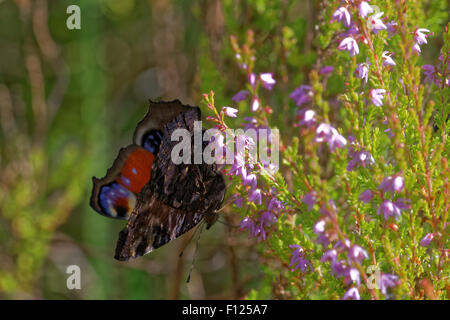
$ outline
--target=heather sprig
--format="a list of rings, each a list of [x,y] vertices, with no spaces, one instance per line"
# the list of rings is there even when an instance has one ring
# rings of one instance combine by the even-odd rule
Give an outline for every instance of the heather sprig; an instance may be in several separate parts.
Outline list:
[[[394,2],[349,0],[335,1],[324,7],[317,35],[321,49],[306,77],[290,78],[286,72],[276,73],[278,69],[258,71],[259,59],[254,32],[248,31],[241,46],[236,35],[231,37],[231,47],[244,83],[224,104],[233,107],[222,112],[242,121],[242,128],[280,128],[280,168],[274,168],[243,155],[225,171],[233,181],[234,208],[241,216],[240,228],[259,241],[259,253],[267,264],[263,271],[274,286],[277,278],[287,279],[283,288],[287,297],[349,299],[403,299],[444,298],[448,289],[448,213],[449,209],[448,126],[449,103],[448,94],[449,36],[447,26],[443,33],[443,46],[433,64],[426,64],[423,57],[438,33],[437,26],[428,25],[416,8],[404,1]],[[295,111],[287,125],[277,122],[280,100]],[[215,111],[216,116],[210,119],[224,132],[229,128],[223,115]],[[204,97],[209,108],[216,110],[210,94]],[[284,131],[296,133],[294,137],[283,135]],[[264,297],[253,292],[253,297]]]

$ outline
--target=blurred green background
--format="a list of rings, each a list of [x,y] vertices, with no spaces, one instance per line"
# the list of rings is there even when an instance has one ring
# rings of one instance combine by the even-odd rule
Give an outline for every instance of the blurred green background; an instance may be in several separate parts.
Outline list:
[[[262,269],[269,264],[258,255],[258,249],[245,232],[237,232],[240,217],[229,207],[221,213],[220,222],[202,234],[190,284],[186,283],[195,248],[196,237],[191,232],[140,259],[125,263],[113,260],[118,233],[125,223],[100,216],[89,207],[92,176],[102,177],[113,162],[120,148],[129,144],[136,124],[146,113],[149,99],[180,100],[185,104],[199,105],[203,93],[215,90],[217,106],[232,105],[231,97],[246,86],[247,78],[238,70],[229,39],[234,34],[243,43],[248,29],[254,30],[256,54],[255,72],[274,72],[277,83],[276,92],[261,91],[261,98],[273,108],[273,124],[283,130],[282,140],[289,140],[293,135],[296,106],[289,98],[289,93],[300,84],[304,84],[321,50],[330,43],[337,26],[331,26],[326,34],[316,35],[317,27],[328,23],[324,16],[326,1],[294,0],[138,0],[0,0],[0,299],[211,299],[245,298],[251,289],[259,289],[264,281]],[[81,30],[69,30],[66,25],[68,5],[77,4],[81,10]],[[66,268],[77,264],[81,269],[81,290],[68,290]],[[258,297],[285,297],[281,278],[273,285],[264,287]],[[344,85],[338,76],[329,78],[330,100],[343,91]],[[232,124],[238,127],[250,107],[240,103],[239,118]],[[178,256],[186,245],[183,257]]]
[[[237,68],[229,42],[229,34],[244,37],[248,26],[254,27],[262,71],[273,71],[274,62],[283,54],[281,40],[297,49],[292,54],[298,63],[295,69],[297,80],[305,76],[297,70],[311,61],[307,42],[299,44],[293,39],[304,37],[313,24],[301,16],[308,15],[312,1],[279,1],[157,0],[153,1],[115,0],[90,1],[0,0],[0,299],[91,299],[244,298],[250,288],[256,287],[262,276],[254,243],[236,230],[240,218],[230,210],[226,210],[212,231],[203,232],[190,284],[185,281],[192,261],[196,237],[189,243],[191,233],[136,261],[121,263],[113,259],[117,237],[125,222],[108,219],[97,214],[88,206],[92,176],[103,176],[120,148],[130,143],[135,125],[147,111],[148,99],[179,99],[184,103],[198,105],[204,92],[214,89],[218,102],[230,104],[232,95],[242,88],[246,81]],[[81,10],[81,30],[69,30],[66,26],[67,6],[77,4]],[[81,269],[81,290],[68,290],[66,285],[68,265],[78,265]],[[291,29],[281,28],[280,18],[287,24],[291,20]],[[280,107],[287,106],[286,94],[280,100]],[[188,244],[181,259],[178,253]],[[287,93],[289,88],[283,86],[281,92]]]

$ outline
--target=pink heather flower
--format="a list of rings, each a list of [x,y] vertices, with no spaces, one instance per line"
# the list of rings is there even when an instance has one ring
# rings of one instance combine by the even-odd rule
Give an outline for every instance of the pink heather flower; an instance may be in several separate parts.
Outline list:
[[[363,149],[356,151],[355,150],[354,146],[358,144],[354,143],[351,143],[353,144],[348,148],[348,154],[351,159],[348,164],[347,167],[347,171],[351,171],[360,166],[364,168],[367,166],[375,163],[374,159],[371,154],[367,151]]]
[[[312,266],[310,262],[304,257],[304,251],[302,247],[298,245],[289,245],[290,248],[294,249],[289,266],[296,266],[291,270],[293,271],[299,269],[303,272],[303,273],[307,271],[308,267],[312,270]]]
[[[253,189],[250,193],[248,199],[248,201],[253,202],[256,204],[261,205],[262,199],[261,190],[259,189]]]
[[[238,102],[242,101],[247,99],[249,95],[250,94],[248,90],[242,90],[240,91],[232,97],[232,100],[237,103]]]
[[[343,240],[345,241],[338,240],[333,247],[335,249],[339,251],[340,252],[346,251],[350,249],[351,245],[351,241],[348,239]]]
[[[414,33],[414,41],[419,45],[426,44],[427,42],[426,37],[430,36],[423,33],[429,33],[430,31],[430,30],[423,28],[418,28]]]
[[[416,54],[416,55],[420,55],[421,51],[421,49],[418,43],[415,43],[412,48],[412,52]]]
[[[357,245],[352,245],[354,246],[351,246],[348,253],[348,257],[350,261],[354,261],[360,263],[365,259],[369,258],[368,257],[368,255],[366,251],[361,247]]]
[[[389,53],[389,51],[385,51],[382,53],[383,65],[384,66],[395,66],[396,64],[392,58],[391,57],[392,53]]]
[[[251,108],[253,112],[255,112],[259,109],[260,105],[259,99],[258,98],[254,98],[252,102]]]
[[[242,178],[243,185],[249,185],[251,189],[252,190],[256,188],[257,184],[257,180],[256,175],[252,174],[248,175],[246,175],[246,176]]]
[[[349,27],[351,23],[351,16],[348,10],[344,7],[340,7],[333,13],[331,22],[332,21],[335,21],[342,22],[345,27]]]
[[[369,20],[371,24],[371,28],[374,33],[377,33],[378,31],[387,29],[387,27],[380,18],[384,13],[385,12],[380,12],[373,15],[369,18]]]
[[[331,249],[331,250],[326,251],[321,258],[320,262],[325,262],[329,261],[332,262],[336,261],[338,253],[337,252],[335,249]]]
[[[249,76],[249,82],[252,87],[255,87],[256,82],[257,78],[256,80],[256,75],[253,73],[252,72]]]
[[[255,224],[253,220],[249,217],[247,217],[243,219],[240,224],[240,230],[242,230],[246,229],[249,231],[250,235],[250,236],[254,234],[255,230]]]
[[[323,75],[327,75],[333,72],[334,68],[333,66],[325,66],[320,69],[320,74]]]
[[[311,101],[313,96],[312,87],[307,85],[301,85],[301,86],[297,88],[290,94],[290,98],[296,103],[296,105],[300,107],[302,105]]]
[[[343,35],[348,36],[352,36],[359,35],[360,33],[360,31],[357,25],[353,23],[352,24],[350,27],[347,31],[348,32],[343,33]]]
[[[241,197],[237,197],[239,198],[235,199],[234,204],[235,204],[237,208],[242,208],[242,207],[244,203],[244,199]]]
[[[223,107],[222,110],[225,114],[226,116],[234,118],[238,116],[237,115],[238,110],[234,108],[228,107]]]
[[[261,214],[260,218],[260,222],[261,226],[269,226],[277,221],[277,219],[275,215],[271,212],[269,211],[265,211]]]
[[[372,102],[375,106],[382,106],[383,104],[384,95],[386,92],[386,90],[384,89],[373,89],[369,91],[369,96]]]
[[[366,84],[368,80],[369,68],[367,63],[361,63],[359,64],[358,64],[356,69],[355,72],[360,79],[364,79],[364,80]]]
[[[341,135],[338,132],[335,128],[330,125],[325,123],[322,123],[317,127],[316,132],[316,136],[315,141],[320,143],[323,142],[327,142],[329,147],[330,151],[332,151],[336,148],[344,148],[347,143],[346,139]]]
[[[420,245],[426,247],[424,246],[428,246],[431,243],[434,238],[435,235],[433,233],[429,233],[427,234],[421,239],[420,244]]]
[[[425,79],[423,80],[428,83],[434,83],[437,85],[441,84],[439,83],[440,81],[437,75],[435,68],[435,66],[431,65],[423,65],[422,68],[422,70],[424,70]]]
[[[401,214],[401,210],[409,208],[409,206],[406,202],[406,199],[398,199],[397,201],[393,202],[386,200],[383,201],[377,211],[377,215],[381,215],[379,214],[382,213],[386,221],[390,218],[388,217],[394,216],[395,220],[399,218]]]
[[[346,284],[352,284],[356,283],[356,284],[359,288],[360,284],[360,272],[355,268],[350,268],[347,270],[347,274],[344,275]]]
[[[358,198],[361,201],[365,203],[366,203],[370,202],[373,198],[373,192],[370,190],[366,190],[362,192]]]
[[[404,179],[402,176],[398,175],[393,175],[395,176],[389,176],[384,178],[380,184],[378,188],[379,189],[384,191],[385,192],[389,192],[393,193],[396,192],[400,192],[403,190],[404,186]]]
[[[344,295],[342,299],[345,300],[360,300],[360,294],[357,288],[355,287],[351,287],[351,288],[347,290],[347,291]]]
[[[361,1],[359,5],[358,6],[359,13],[362,18],[366,18],[368,15],[369,14],[373,12],[373,10],[371,6],[365,1]]]
[[[353,37],[347,37],[341,41],[338,47],[338,49],[342,51],[344,50],[348,51],[351,57],[355,56],[355,55],[359,54],[359,49],[358,45],[356,41]]]
[[[299,126],[304,125],[308,127],[309,127],[315,123],[316,122],[315,115],[315,111],[314,111],[310,109],[301,109],[299,113],[299,122],[296,124]]]
[[[276,82],[273,78],[273,74],[271,73],[261,73],[260,76],[260,78],[264,87],[268,90],[272,90],[272,89]]]
[[[381,274],[380,276],[378,285],[381,292],[382,292],[385,296],[387,292],[387,288],[397,286],[398,284],[398,277],[394,275],[388,274]]]
[[[319,235],[325,232],[326,221],[323,219],[315,223],[314,228],[314,233],[318,234]]]
[[[317,200],[316,196],[316,192],[314,191],[312,191],[304,195],[303,199],[302,197],[302,202],[306,204],[308,207],[308,211],[311,211],[313,207]]]
[[[388,38],[390,38],[395,35],[396,31],[397,33],[398,26],[397,22],[393,21],[386,23],[388,34]]]

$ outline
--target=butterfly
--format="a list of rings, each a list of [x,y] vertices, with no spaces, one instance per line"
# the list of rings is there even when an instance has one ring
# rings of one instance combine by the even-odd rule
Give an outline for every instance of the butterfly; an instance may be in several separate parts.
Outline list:
[[[187,129],[191,134],[191,150],[194,150],[194,122],[202,120],[200,108],[182,104],[179,100],[163,102],[150,102],[149,110],[143,119],[138,123],[133,136],[133,144],[121,149],[115,161],[104,177],[100,179],[93,177],[93,187],[90,202],[91,207],[100,214],[112,218],[129,220],[124,229],[120,232],[116,247],[115,259],[125,261],[139,257],[156,249],[190,230],[203,220],[208,228],[217,220],[217,212],[223,202],[226,189],[224,179],[216,164],[196,164],[174,163],[171,158],[172,150],[179,141],[172,141],[172,133],[178,129]],[[209,142],[202,142],[202,149],[207,146]]]

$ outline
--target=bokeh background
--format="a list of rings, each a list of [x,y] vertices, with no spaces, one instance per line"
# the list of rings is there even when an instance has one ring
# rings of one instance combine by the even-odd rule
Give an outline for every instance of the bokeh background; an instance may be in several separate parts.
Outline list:
[[[267,72],[282,52],[280,42],[273,44],[273,39],[281,39],[284,35],[300,52],[296,58],[307,66],[311,40],[306,36],[313,23],[307,17],[312,1],[295,1],[185,0],[102,0],[96,1],[0,0],[0,299],[189,299],[242,298],[261,281],[260,264],[254,242],[247,239],[247,235],[236,232],[239,219],[229,208],[211,230],[203,232],[199,242],[198,254],[189,285],[186,279],[194,254],[196,237],[191,241],[191,233],[138,260],[126,263],[116,262],[113,257],[117,237],[125,222],[108,219],[97,214],[88,206],[92,176],[103,176],[121,147],[130,143],[135,125],[147,111],[148,99],[179,99],[184,103],[198,105],[204,92],[214,89],[218,101],[227,104],[247,80],[239,74],[229,42],[230,34],[245,35],[247,26],[253,26],[262,59],[258,62]],[[70,30],[66,27],[67,7],[76,3],[81,9],[81,30]],[[68,265],[78,265],[81,269],[81,290],[68,290],[66,285]],[[291,21],[292,29],[281,29],[280,19]],[[294,33],[298,39],[306,38],[306,43],[292,42]],[[184,255],[178,257],[185,245]]]
[[[223,299],[251,297],[251,290],[257,290],[264,280],[262,270],[269,263],[260,257],[255,242],[237,228],[240,218],[229,206],[221,214],[220,221],[201,236],[190,283],[186,279],[193,259],[197,237],[190,233],[135,261],[124,263],[113,259],[118,234],[126,222],[101,217],[89,207],[92,176],[103,177],[120,148],[129,144],[136,124],[147,111],[148,99],[163,100],[179,99],[184,103],[199,106],[203,93],[215,90],[217,106],[232,104],[231,97],[245,86],[247,80],[238,69],[230,42],[230,35],[235,35],[242,43],[249,28],[254,31],[257,72],[273,72],[277,81],[276,95],[266,91],[264,99],[272,105],[274,122],[282,130],[282,139],[293,137],[296,108],[288,94],[305,80],[321,52],[319,43],[322,39],[316,34],[316,26],[328,22],[321,17],[326,1],[300,0],[69,0],[0,0],[0,299]],[[66,8],[73,3],[81,7],[81,30],[68,30]],[[81,269],[81,290],[68,290],[66,286],[68,265],[78,265]],[[257,296],[285,297],[281,278],[260,290],[272,290]],[[331,94],[342,92],[345,84],[333,76],[329,79]],[[441,44],[433,43],[424,55],[424,62],[436,55]],[[239,125],[248,110],[243,107],[234,125]],[[440,1],[429,1],[431,9],[435,4]],[[204,116],[208,113],[202,105]]]

